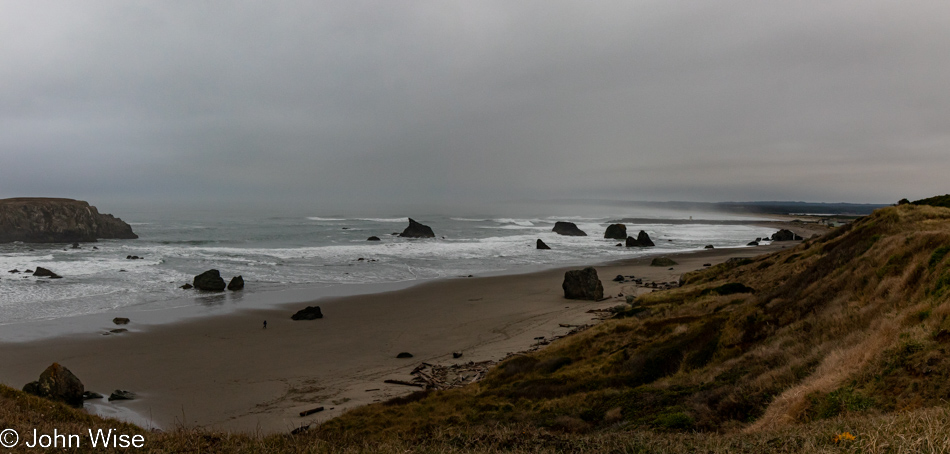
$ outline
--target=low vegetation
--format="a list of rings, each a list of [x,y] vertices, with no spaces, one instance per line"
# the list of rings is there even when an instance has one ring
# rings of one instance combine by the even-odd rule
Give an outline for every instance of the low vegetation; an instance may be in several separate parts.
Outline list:
[[[683,287],[643,296],[612,320],[551,344],[547,349],[504,361],[481,383],[454,390],[421,393],[392,402],[359,408],[303,434],[260,437],[226,435],[184,430],[149,435],[149,446],[156,450],[331,452],[606,452],[916,452],[950,452],[950,409],[947,404],[950,388],[950,209],[907,204],[883,209],[827,235],[767,256],[725,263],[683,276]],[[17,424],[50,403],[5,389],[1,423]],[[59,406],[56,419],[71,424],[73,410]]]

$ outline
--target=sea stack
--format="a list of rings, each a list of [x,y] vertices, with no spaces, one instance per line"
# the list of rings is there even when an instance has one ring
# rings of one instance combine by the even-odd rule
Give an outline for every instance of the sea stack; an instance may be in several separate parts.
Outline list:
[[[212,269],[195,276],[192,284],[194,288],[204,291],[209,291],[220,292],[225,290],[226,284],[221,276],[219,271],[215,269]]]
[[[654,242],[650,238],[648,234],[645,231],[641,230],[636,238],[631,237],[627,237],[625,244],[626,244],[626,247],[650,247],[655,246]]]
[[[10,198],[0,200],[0,243],[19,241],[27,243],[67,243],[94,242],[98,239],[134,239],[139,238],[132,230],[130,225],[109,214],[100,214],[96,208],[83,201],[61,198]]]
[[[623,240],[627,238],[626,227],[624,224],[612,224],[607,227],[603,238],[610,239],[618,239]]]
[[[561,235],[572,236],[587,236],[587,234],[581,230],[572,222],[557,221],[552,231]]]
[[[419,223],[411,218],[409,218],[409,224],[403,232],[399,234],[400,237],[415,238],[434,238],[435,236],[434,232],[429,226]]]

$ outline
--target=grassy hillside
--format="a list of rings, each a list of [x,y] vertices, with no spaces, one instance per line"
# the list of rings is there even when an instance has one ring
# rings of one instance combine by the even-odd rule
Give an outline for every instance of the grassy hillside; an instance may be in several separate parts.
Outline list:
[[[927,205],[941,207],[950,208],[950,194],[946,194],[948,195],[936,196],[911,202],[914,204],[917,205]]]
[[[237,436],[185,430],[149,435],[149,447],[156,451],[281,452],[542,452],[560,451],[679,452],[888,452],[950,452],[950,410],[947,406],[950,388],[950,209],[909,204],[886,208],[822,237],[771,255],[727,263],[684,276],[682,288],[647,295],[609,321],[550,345],[547,349],[505,361],[480,383],[457,390],[416,394],[389,402],[356,409],[311,431],[295,436]],[[0,393],[0,425],[42,410],[10,410],[12,401],[46,402],[7,389]],[[71,409],[57,407],[55,420],[75,424]]]
[[[384,433],[421,434],[448,426],[522,426],[559,432],[582,433],[620,427],[648,428],[660,431],[701,431],[764,430],[847,415],[877,415],[944,405],[950,394],[950,361],[945,353],[950,339],[950,210],[925,206],[907,205],[882,209],[829,235],[765,257],[725,264],[685,276],[683,288],[649,295],[616,319],[555,343],[539,353],[511,359],[497,368],[483,383],[464,389],[417,396],[418,400],[400,405],[380,405],[361,408],[325,425],[322,430],[377,436]]]

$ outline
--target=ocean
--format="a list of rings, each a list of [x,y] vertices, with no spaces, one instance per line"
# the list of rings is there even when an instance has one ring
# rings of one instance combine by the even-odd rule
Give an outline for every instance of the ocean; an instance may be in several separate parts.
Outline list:
[[[743,247],[752,239],[770,234],[767,228],[744,225],[669,224],[651,213],[632,212],[608,217],[537,216],[517,218],[482,216],[419,216],[416,220],[433,228],[436,239],[407,239],[394,236],[408,225],[408,218],[317,215],[309,213],[280,216],[256,216],[248,214],[120,214],[141,238],[134,240],[101,240],[96,243],[83,243],[78,250],[63,244],[0,244],[0,328],[42,321],[61,320],[88,315],[155,311],[192,306],[220,306],[227,310],[241,309],[242,299],[209,297],[205,294],[178,288],[206,269],[218,269],[226,281],[239,274],[247,284],[241,295],[256,295],[289,290],[315,294],[332,286],[339,295],[355,284],[413,283],[434,279],[524,272],[548,268],[593,264],[651,254],[702,249],[707,244],[723,247]],[[655,222],[626,226],[631,236],[644,229],[657,245],[654,249],[616,247],[618,241],[602,238],[609,221],[623,217],[655,217]],[[551,232],[555,221],[570,221],[589,234],[585,237],[562,236]],[[56,280],[6,272],[15,269],[22,271],[44,267],[64,277]],[[687,219],[688,213],[664,213],[667,219]],[[536,239],[542,239],[552,250],[536,250]],[[716,219],[738,219],[734,216],[719,215]],[[366,241],[371,235],[382,239],[378,242]],[[129,260],[131,254],[143,259]]]

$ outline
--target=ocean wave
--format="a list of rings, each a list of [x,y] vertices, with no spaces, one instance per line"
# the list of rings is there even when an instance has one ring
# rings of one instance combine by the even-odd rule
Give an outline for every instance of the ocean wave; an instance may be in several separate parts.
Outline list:
[[[388,223],[408,223],[408,217],[401,217],[399,218],[357,218],[356,220],[373,222]]]
[[[306,219],[314,221],[325,222],[334,222],[345,221],[348,219],[340,218],[334,218],[312,217],[306,217]]]
[[[495,222],[503,224],[513,224],[526,227],[530,227],[534,226],[534,222],[532,220],[522,219],[502,218],[494,219]],[[538,220],[535,220],[536,223]]]

